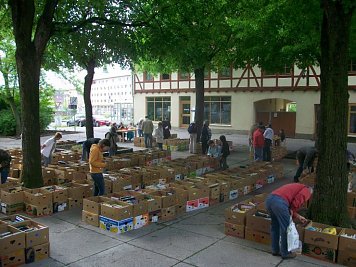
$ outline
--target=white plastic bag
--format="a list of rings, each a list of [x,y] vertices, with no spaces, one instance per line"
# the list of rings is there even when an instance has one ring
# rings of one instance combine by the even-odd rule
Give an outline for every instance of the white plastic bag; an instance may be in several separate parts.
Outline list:
[[[299,235],[295,225],[291,217],[290,219],[290,223],[287,229],[287,239],[288,251],[293,251],[298,250],[300,246]]]

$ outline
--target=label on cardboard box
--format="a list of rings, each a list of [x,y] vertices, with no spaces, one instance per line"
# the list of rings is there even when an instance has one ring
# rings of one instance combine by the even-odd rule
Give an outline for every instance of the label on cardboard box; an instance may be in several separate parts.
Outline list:
[[[315,258],[329,262],[336,262],[336,250],[331,249],[313,245],[312,244],[304,243],[303,242],[302,250],[302,254]]]
[[[137,216],[134,217],[134,229],[138,229],[149,224],[149,214],[147,214],[149,213]]]
[[[229,200],[237,199],[238,197],[238,190],[237,189],[235,190],[231,190],[229,193]]]

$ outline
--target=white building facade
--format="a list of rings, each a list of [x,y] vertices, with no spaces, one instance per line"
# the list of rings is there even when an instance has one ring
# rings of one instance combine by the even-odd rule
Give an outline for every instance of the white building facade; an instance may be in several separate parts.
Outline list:
[[[93,114],[98,115],[103,115],[107,117],[111,117],[111,120],[119,122],[122,121],[126,123],[133,121],[133,102],[132,79],[132,75],[120,75],[116,76],[107,74],[108,75],[100,75],[99,77],[95,77],[92,84],[91,95],[91,99],[93,110]]]
[[[256,67],[247,66],[243,69],[224,68],[218,73],[206,71],[205,76],[205,107],[204,118],[210,122],[211,128],[227,132],[247,133],[254,122],[272,123],[275,132],[281,129],[285,130],[288,137],[311,138],[315,136],[317,123],[318,113],[320,109],[320,68],[313,66],[303,69],[295,67],[286,67],[281,73],[268,73]],[[170,120],[173,127],[186,127],[194,118],[195,100],[195,74],[182,72],[166,74],[161,74],[154,76],[146,72],[134,74],[134,99],[135,121],[148,114],[154,121],[160,121],[166,117]],[[348,129],[350,137],[356,135],[356,63],[351,62],[349,73],[349,108]]]

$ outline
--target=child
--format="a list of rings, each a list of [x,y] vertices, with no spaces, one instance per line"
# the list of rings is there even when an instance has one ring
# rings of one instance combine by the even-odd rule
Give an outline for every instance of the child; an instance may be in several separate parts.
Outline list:
[[[158,127],[156,128],[153,136],[156,138],[156,142],[160,150],[163,150],[163,138],[164,138],[162,122],[159,122],[158,125]]]
[[[221,148],[221,154],[220,165],[221,169],[225,170],[226,169],[230,167],[227,164],[227,158],[229,154],[230,156],[229,146],[224,135],[221,135],[220,138],[222,150]]]
[[[214,158],[219,158],[220,156],[220,151],[219,146],[217,146],[213,140],[209,140],[208,143],[208,153],[207,155]]]

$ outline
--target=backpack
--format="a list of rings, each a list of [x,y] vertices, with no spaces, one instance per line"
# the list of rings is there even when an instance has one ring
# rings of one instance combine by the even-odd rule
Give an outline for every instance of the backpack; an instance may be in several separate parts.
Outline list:
[[[194,122],[190,124],[188,128],[188,132],[189,134],[196,133],[197,133],[197,130],[196,125]]]

